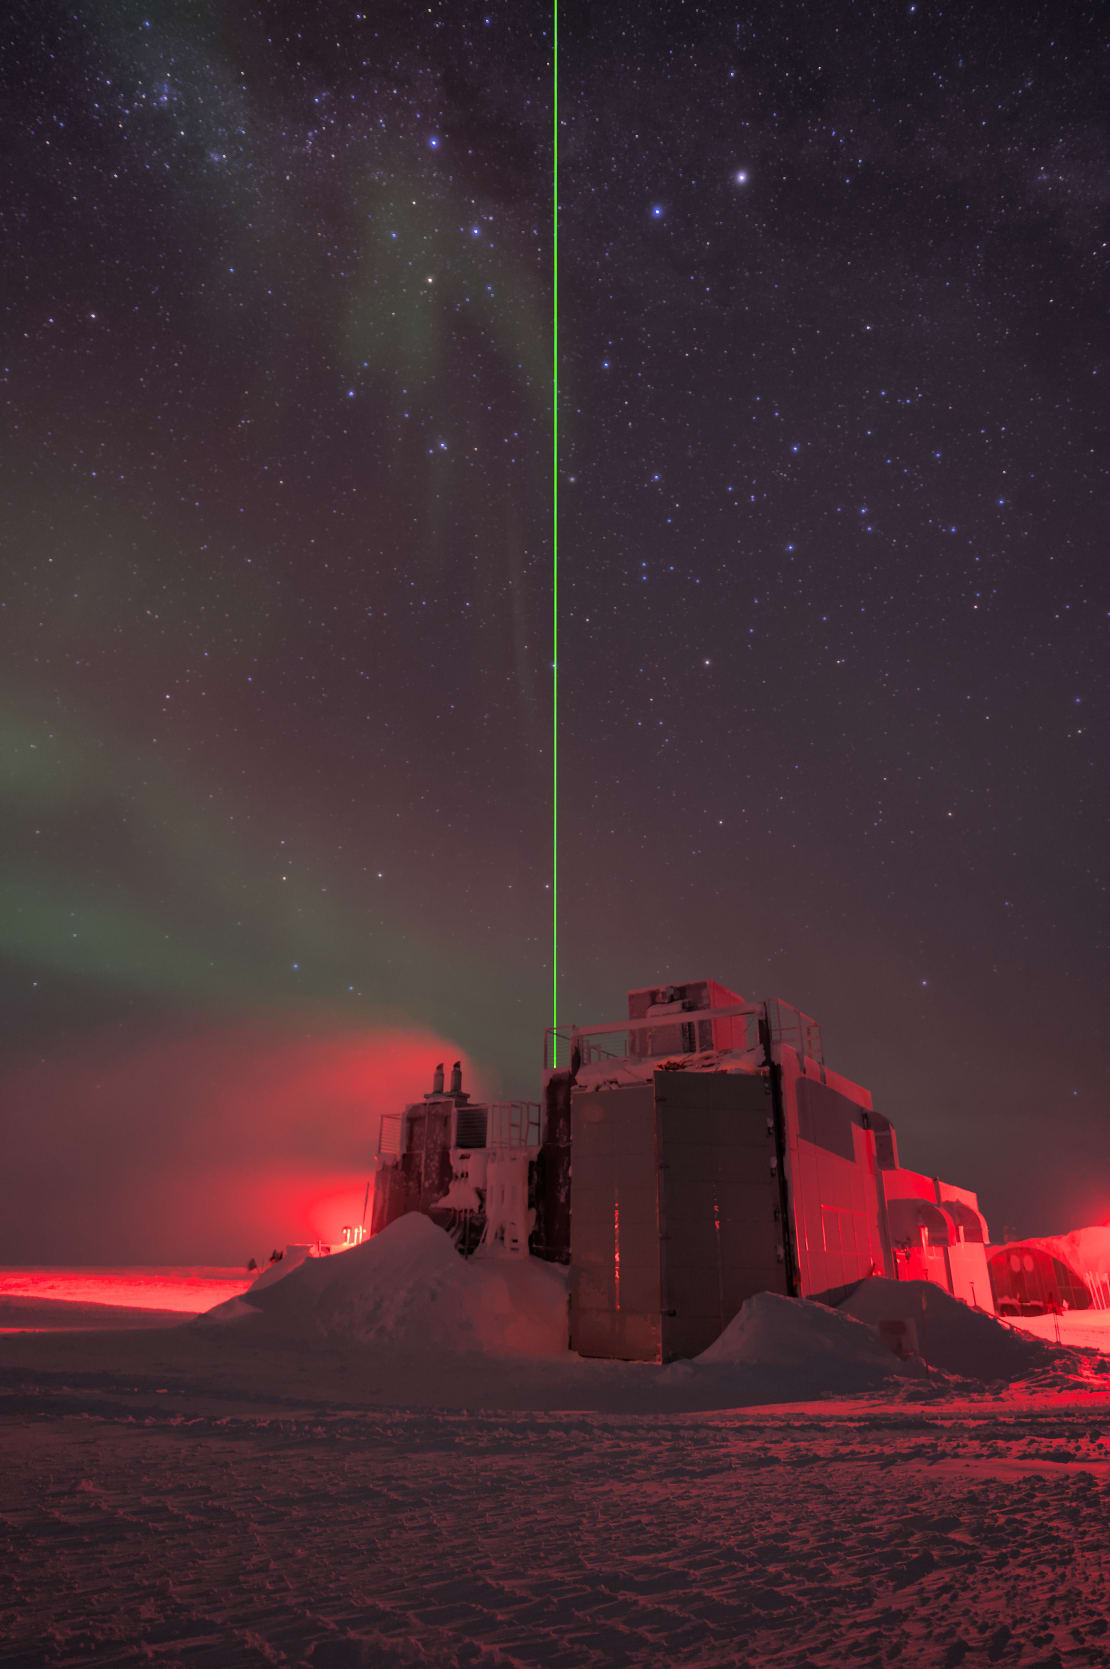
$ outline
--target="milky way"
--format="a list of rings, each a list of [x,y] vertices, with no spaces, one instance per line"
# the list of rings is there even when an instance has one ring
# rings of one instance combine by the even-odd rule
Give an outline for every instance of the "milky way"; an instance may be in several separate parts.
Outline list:
[[[1092,9],[707,7],[616,4],[560,12],[560,319],[563,1016],[586,1023],[618,1017],[627,986],[710,975],[753,997],[777,992],[820,1017],[830,1063],[873,1088],[913,1163],[979,1187],[990,1219],[1033,1232],[1110,1212],[1104,1131],[1106,915],[1105,222],[1104,23]],[[421,1030],[467,1050],[488,1086],[534,1097],[550,977],[551,13],[534,6],[160,7],[17,8],[6,23],[4,188],[4,822],[10,852],[1,929],[18,1140],[50,1144],[60,1061],[123,1060],[172,1039],[270,1027],[285,1038]],[[76,1167],[110,1165],[90,1113],[87,1155],[67,1122]]]

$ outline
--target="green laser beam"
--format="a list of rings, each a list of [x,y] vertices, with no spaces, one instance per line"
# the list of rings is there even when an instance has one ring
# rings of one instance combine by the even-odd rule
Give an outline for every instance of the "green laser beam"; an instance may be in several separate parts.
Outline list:
[[[558,418],[558,36],[558,0],[553,0],[553,199],[552,208],[553,254],[552,429],[553,441],[552,464],[552,842],[552,1067],[557,1066],[558,1052],[558,833],[558,664],[559,630],[558,575],[558,485],[559,463]]]

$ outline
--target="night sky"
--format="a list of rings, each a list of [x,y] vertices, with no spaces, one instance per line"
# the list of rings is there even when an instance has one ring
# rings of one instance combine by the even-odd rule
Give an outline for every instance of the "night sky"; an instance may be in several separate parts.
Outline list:
[[[0,1261],[236,1259],[332,1226],[297,1203],[361,1193],[382,1112],[427,1089],[435,1060],[462,1052],[486,1090],[536,1098],[551,979],[551,11],[534,5],[42,4],[12,11],[3,32],[3,622],[5,1145]],[[1044,1233],[1109,1216],[1106,403],[1107,18],[1095,6],[614,4],[560,11],[561,1017],[587,1023],[619,1018],[628,986],[713,976],[748,996],[781,995],[820,1019],[830,1065],[867,1085],[898,1128],[905,1163],[978,1189],[994,1232]]]

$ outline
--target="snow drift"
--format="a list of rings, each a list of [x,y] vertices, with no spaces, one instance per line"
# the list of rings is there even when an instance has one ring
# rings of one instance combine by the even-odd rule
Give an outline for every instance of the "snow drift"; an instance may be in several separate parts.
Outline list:
[[[764,1292],[749,1298],[715,1343],[695,1359],[659,1366],[578,1357],[567,1346],[567,1290],[564,1270],[530,1258],[460,1257],[448,1235],[427,1218],[413,1212],[354,1249],[286,1268],[276,1264],[246,1293],[189,1325],[195,1329],[221,1323],[223,1368],[235,1373],[235,1362],[255,1373],[263,1345],[274,1385],[295,1374],[306,1392],[350,1371],[343,1385],[372,1400],[421,1406],[581,1408],[660,1413],[695,1407],[750,1407],[884,1392],[899,1397],[926,1376],[920,1360],[899,1361],[876,1330],[880,1320],[912,1319],[936,1388],[938,1374],[991,1383],[1025,1381],[1050,1374],[1080,1377],[1086,1357],[1011,1329],[927,1283],[865,1280],[840,1308]]]
[[[308,1259],[314,1253],[311,1245],[301,1243],[287,1245],[279,1258],[265,1266],[252,1282],[249,1292],[255,1294],[285,1278]]]
[[[282,1273],[282,1264],[272,1265],[247,1293],[211,1312],[201,1320],[247,1327],[251,1336],[298,1348],[316,1342],[369,1354],[391,1371],[404,1360],[409,1389],[449,1395],[442,1364],[466,1358],[492,1387],[505,1378],[510,1359],[542,1359],[553,1406],[576,1389],[583,1373],[618,1399],[625,1379],[642,1394],[651,1373],[663,1395],[702,1387],[713,1400],[749,1404],[868,1392],[921,1372],[919,1366],[898,1363],[872,1327],[818,1303],[765,1293],[750,1298],[719,1339],[695,1361],[676,1363],[661,1371],[642,1365],[577,1358],[568,1350],[565,1271],[535,1259],[461,1258],[445,1231],[415,1212],[401,1218],[360,1247],[324,1258],[306,1258]]]
[[[1079,1367],[1076,1353],[1011,1329],[991,1315],[971,1307],[930,1282],[916,1281],[900,1282],[882,1278],[865,1279],[840,1306],[838,1314],[874,1325],[887,1320],[911,1320],[916,1326],[919,1348],[928,1365],[948,1373],[985,1382],[1012,1381],[1027,1378],[1056,1366]]]
[[[243,1322],[259,1316],[266,1332],[292,1343],[317,1340],[340,1346],[368,1347],[406,1355],[548,1356],[567,1350],[566,1285],[562,1271],[533,1259],[461,1258],[447,1234],[423,1215],[412,1212],[358,1247],[325,1258],[307,1258],[276,1279],[277,1264],[243,1297],[210,1313],[204,1320]]]
[[[816,1302],[763,1292],[748,1299],[717,1340],[695,1359],[697,1366],[713,1369],[737,1382],[737,1389],[766,1396],[767,1401],[795,1400],[868,1391],[921,1371],[916,1365],[900,1363],[889,1351],[873,1327]]]

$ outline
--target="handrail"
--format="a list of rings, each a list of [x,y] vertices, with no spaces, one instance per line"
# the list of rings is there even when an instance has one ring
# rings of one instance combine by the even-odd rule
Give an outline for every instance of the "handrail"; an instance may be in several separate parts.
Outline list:
[[[600,1056],[617,1060],[627,1058],[627,1054],[610,1053],[588,1040],[649,1032],[708,1022],[745,1017],[765,1018],[773,1042],[789,1041],[800,1053],[823,1064],[823,1050],[819,1025],[812,1017],[779,998],[769,998],[759,1003],[743,1002],[710,1009],[676,1011],[670,1014],[642,1017],[583,1027],[546,1028],[544,1036],[544,1069],[548,1069],[553,1052],[551,1044],[556,1035],[560,1043],[569,1044],[572,1057],[576,1048],[583,1058]],[[662,1052],[677,1054],[692,1052],[679,1049]]]

